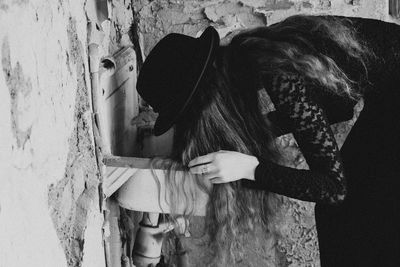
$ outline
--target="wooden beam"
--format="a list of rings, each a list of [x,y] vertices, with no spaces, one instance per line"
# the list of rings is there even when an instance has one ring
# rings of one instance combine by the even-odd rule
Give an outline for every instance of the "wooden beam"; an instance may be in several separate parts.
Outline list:
[[[103,158],[103,162],[106,166],[115,167],[123,167],[141,169],[149,169],[151,160],[150,158],[129,157],[124,157],[109,155],[105,155]]]

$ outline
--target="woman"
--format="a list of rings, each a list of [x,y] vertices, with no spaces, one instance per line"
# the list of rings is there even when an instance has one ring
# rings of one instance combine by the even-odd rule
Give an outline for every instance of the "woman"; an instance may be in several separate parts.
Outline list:
[[[312,17],[296,16],[274,25],[241,33],[232,40],[225,52],[223,68],[230,78],[230,86],[240,93],[240,97],[245,100],[247,107],[254,107],[256,96],[254,92],[265,87],[277,110],[271,118],[279,128],[293,133],[310,167],[309,171],[290,169],[274,164],[266,157],[254,157],[235,152],[220,151],[196,158],[189,163],[192,173],[205,173],[204,177],[214,183],[225,183],[246,178],[255,181],[244,183],[250,187],[273,192],[297,199],[316,202],[316,218],[322,266],[400,266],[397,254],[400,249],[400,237],[396,219],[399,214],[399,202],[396,181],[400,176],[400,113],[397,109],[400,97],[400,26],[368,19],[331,17]],[[352,108],[361,94],[364,99],[364,107],[340,152],[328,124],[350,119],[353,113]]]
[[[399,28],[395,25],[367,19],[348,19],[333,17],[296,16],[274,25],[244,32],[235,37],[227,47],[217,50],[215,42],[217,38],[210,28],[196,43],[175,39],[162,49],[153,49],[146,61],[138,79],[138,91],[160,114],[155,126],[155,134],[162,134],[174,125],[175,133],[173,159],[180,165],[189,164],[192,173],[201,174],[205,180],[218,185],[214,186],[208,214],[214,228],[215,245],[222,241],[225,233],[229,237],[242,226],[243,215],[258,214],[255,209],[265,210],[263,199],[268,191],[303,200],[316,202],[316,217],[322,266],[398,266],[399,236],[393,217],[399,213],[394,181],[399,175],[399,116],[395,106],[400,96],[396,86],[400,83]],[[297,170],[275,164],[279,157],[272,144],[274,129],[293,132],[311,170]],[[360,95],[364,97],[365,105],[340,154],[328,124],[351,119],[353,107]],[[258,104],[257,89],[266,88],[277,110],[271,118],[272,125],[261,116]],[[253,221],[249,218],[246,223],[248,229]],[[154,73],[163,76],[154,79]]]

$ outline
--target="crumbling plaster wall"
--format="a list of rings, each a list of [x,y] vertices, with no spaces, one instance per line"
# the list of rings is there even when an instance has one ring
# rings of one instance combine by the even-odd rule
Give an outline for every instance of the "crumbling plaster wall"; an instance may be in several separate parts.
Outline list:
[[[1,101],[0,130],[0,267],[40,266],[56,267],[69,266],[105,266],[105,260],[102,239],[103,216],[100,209],[99,185],[101,177],[96,161],[92,128],[92,112],[88,55],[87,26],[92,0],[59,1],[43,0],[30,1],[24,0],[0,0],[0,97]],[[132,17],[129,1],[109,1],[111,22],[105,23],[107,35],[100,45],[105,54],[114,53],[120,46],[130,43],[127,33]]]
[[[132,0],[133,5],[140,25],[140,32],[143,38],[144,44],[144,51],[146,55],[154,45],[161,37],[170,32],[179,32],[194,36],[196,35],[208,25],[214,25],[218,30],[222,38],[226,33],[236,29],[274,23],[288,16],[296,14],[333,14],[347,16],[353,16],[374,18],[387,21],[396,21],[388,15],[388,1],[346,0],[208,0],[202,1],[162,0],[148,1],[150,0]]]
[[[387,21],[398,22],[388,15],[388,1],[375,0],[371,1],[367,0],[216,0],[194,1],[170,0],[132,0],[135,12],[142,49],[146,55],[160,38],[171,32],[177,32],[197,36],[209,25],[215,26],[222,38],[228,33],[237,29],[262,25],[269,25],[279,21],[288,16],[296,14],[329,14],[373,18]],[[267,246],[258,248],[248,247],[242,262],[236,264],[240,266],[259,266],[263,265],[290,266],[319,266],[319,256],[313,204],[277,196],[281,201],[281,211],[277,216],[281,236],[272,245],[272,250]],[[287,157],[284,163],[289,166],[299,168],[308,168],[300,153],[292,136],[286,136],[278,140]],[[189,257],[192,266],[201,266],[208,254],[198,243],[195,239],[187,238],[185,243],[189,250]],[[352,121],[332,126],[340,147],[354,122],[355,117]],[[194,223],[194,229],[201,223],[201,219]],[[358,112],[362,107],[362,102],[357,107]],[[253,244],[260,241],[251,240]],[[274,259],[266,259],[270,255]]]

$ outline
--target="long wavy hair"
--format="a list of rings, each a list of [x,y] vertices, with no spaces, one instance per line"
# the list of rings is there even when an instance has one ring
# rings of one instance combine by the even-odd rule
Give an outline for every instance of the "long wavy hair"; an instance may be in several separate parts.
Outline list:
[[[238,151],[242,153],[274,159],[279,156],[272,141],[274,136],[268,121],[264,120],[258,108],[249,109],[242,99],[235,97],[235,93],[229,87],[224,75],[218,67],[210,69],[201,85],[198,89],[185,113],[174,126],[174,137],[172,153],[169,157],[170,161],[163,161],[166,172],[166,188],[170,193],[167,200],[170,205],[172,213],[183,206],[185,215],[189,216],[193,214],[196,201],[196,197],[194,188],[199,187],[209,194],[209,200],[206,212],[206,223],[205,227],[211,249],[215,253],[210,263],[224,266],[240,255],[241,251],[243,233],[252,232],[256,223],[267,233],[271,230],[269,223],[273,213],[273,204],[268,200],[270,195],[266,192],[244,188],[241,181],[222,184],[208,185],[200,175],[191,175],[188,171],[182,175],[177,175],[176,170],[186,170],[189,162],[196,157],[220,150]]]
[[[241,92],[251,91],[249,89],[260,89],[265,86],[267,81],[282,74],[292,73],[302,76],[309,85],[317,85],[324,90],[357,100],[362,96],[364,85],[368,83],[367,65],[373,54],[358,35],[356,29],[350,20],[343,17],[294,15],[280,22],[267,27],[259,27],[249,30],[245,30],[233,37],[230,43],[226,48],[225,65],[233,86],[239,87]]]
[[[234,37],[228,46],[220,49],[214,67],[209,70],[184,114],[175,124],[173,149],[166,166],[166,188],[172,193],[167,197],[173,214],[182,204],[185,208],[185,215],[192,215],[196,202],[195,187],[199,187],[210,195],[206,214],[206,227],[214,257],[214,263],[225,266],[231,261],[240,256],[242,234],[253,230],[255,224],[260,225],[269,234],[272,230],[271,219],[277,207],[267,192],[248,189],[239,181],[223,184],[215,184],[210,188],[200,176],[191,175],[188,171],[182,176],[177,175],[176,170],[187,170],[188,163],[196,157],[220,150],[230,150],[265,158],[278,162],[280,158],[279,152],[273,141],[275,137],[273,127],[261,113],[257,90],[261,88],[266,77],[272,77],[285,73],[298,73],[311,83],[320,84],[327,90],[353,98],[359,97],[360,91],[354,89],[354,81],[334,61],[334,53],[340,53],[351,61],[356,61],[361,67],[365,65],[367,50],[365,46],[357,40],[355,33],[352,29],[336,19],[307,16],[295,16],[272,26],[245,31]],[[334,50],[332,54],[327,47]]]

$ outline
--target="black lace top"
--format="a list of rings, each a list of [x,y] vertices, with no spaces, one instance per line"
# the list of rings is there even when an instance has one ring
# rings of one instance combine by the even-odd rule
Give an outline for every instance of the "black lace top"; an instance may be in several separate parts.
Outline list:
[[[329,102],[329,100],[325,101],[324,97],[318,96],[317,90],[306,90],[306,86],[302,79],[296,75],[286,75],[275,78],[273,85],[269,87],[268,93],[282,121],[290,122],[290,128],[311,170],[300,170],[282,166],[274,163],[267,159],[259,158],[260,163],[256,169],[255,175],[256,183],[251,183],[251,187],[266,190],[294,198],[306,201],[334,204],[343,200],[346,194],[346,182],[344,174],[339,150],[325,112],[323,108],[324,102]],[[345,106],[351,109],[354,104],[348,102]]]
[[[275,124],[283,124],[284,133],[292,132],[311,170],[299,170],[278,165],[271,162],[267,159],[259,158],[260,163],[256,170],[255,176],[256,182],[250,186],[277,193],[302,200],[330,204],[334,204],[340,202],[346,194],[346,183],[340,154],[329,124],[351,119],[355,102],[347,101],[340,97],[331,95],[320,88],[309,88],[298,75],[289,76],[276,78],[272,86],[265,86],[277,111],[270,117]],[[400,29],[398,25],[370,19],[356,18],[345,18],[356,30],[359,36],[376,55],[368,65],[368,82],[361,84],[366,101],[374,98],[376,92],[385,89],[374,86],[372,91],[368,88],[372,84],[383,84],[387,81],[393,81],[393,68],[397,68],[400,56],[398,45],[398,38],[392,38],[400,33]],[[363,81],[365,73],[363,68],[336,50],[332,50],[329,43],[319,43],[318,49],[333,58],[349,77],[355,81]]]

